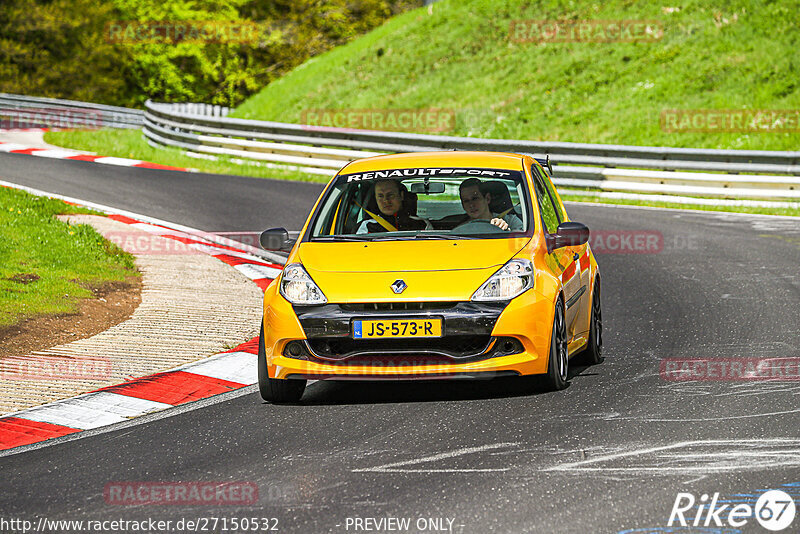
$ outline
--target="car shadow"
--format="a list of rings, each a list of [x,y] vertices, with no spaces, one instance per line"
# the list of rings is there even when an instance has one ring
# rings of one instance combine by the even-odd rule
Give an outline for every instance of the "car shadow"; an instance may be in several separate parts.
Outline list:
[[[544,382],[540,376],[529,376],[525,377],[500,377],[488,379],[453,380],[360,381],[320,381],[308,388],[298,405],[312,406],[317,405],[376,404],[393,403],[457,401],[482,400],[536,396],[544,394],[560,394],[546,389]],[[570,369],[569,380],[588,374],[584,372],[592,366],[577,364]]]
[[[465,380],[416,380],[394,381],[326,381],[317,383],[308,389],[299,403],[305,405],[375,404],[390,403],[458,401],[517,397],[545,393],[536,387],[535,381],[528,377],[503,377],[501,378]]]

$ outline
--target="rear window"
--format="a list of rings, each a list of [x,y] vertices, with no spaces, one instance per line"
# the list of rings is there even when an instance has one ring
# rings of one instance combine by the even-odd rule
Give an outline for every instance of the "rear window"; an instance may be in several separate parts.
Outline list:
[[[530,233],[530,204],[523,175],[520,171],[479,168],[410,168],[340,175],[329,189],[317,209],[307,238],[314,241],[359,240],[500,238]]]

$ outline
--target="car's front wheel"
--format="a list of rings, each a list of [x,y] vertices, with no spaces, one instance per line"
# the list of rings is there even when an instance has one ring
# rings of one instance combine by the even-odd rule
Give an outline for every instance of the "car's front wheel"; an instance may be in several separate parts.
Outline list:
[[[272,379],[268,375],[265,351],[263,320],[262,322],[259,340],[258,359],[258,379],[259,391],[262,399],[268,402],[277,403],[290,403],[299,401],[304,392],[306,384],[306,380],[292,379]]]
[[[546,389],[553,391],[564,389],[567,385],[569,359],[567,341],[567,335],[563,301],[558,298],[555,309],[547,373],[544,377],[545,385]]]

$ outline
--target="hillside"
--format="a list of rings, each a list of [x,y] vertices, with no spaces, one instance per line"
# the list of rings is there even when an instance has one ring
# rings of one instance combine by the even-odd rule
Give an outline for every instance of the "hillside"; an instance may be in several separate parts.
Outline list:
[[[434,108],[454,111],[454,129],[440,133],[481,137],[688,147],[797,150],[800,137],[797,123],[793,132],[708,133],[666,132],[659,123],[663,111],[673,109],[800,110],[800,28],[796,21],[800,1],[735,0],[730,2],[705,0],[653,3],[612,0],[605,2],[551,2],[516,0],[442,0],[431,6],[400,15],[364,36],[302,64],[239,106],[232,116],[299,123],[307,110],[386,109]],[[510,37],[511,21],[540,20],[655,20],[663,29],[663,37],[635,42],[520,42]]]

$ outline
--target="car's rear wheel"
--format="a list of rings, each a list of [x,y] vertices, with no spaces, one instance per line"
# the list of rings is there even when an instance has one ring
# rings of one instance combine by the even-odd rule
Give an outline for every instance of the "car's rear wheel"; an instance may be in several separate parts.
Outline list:
[[[599,279],[595,283],[595,288],[592,301],[589,338],[586,348],[582,355],[583,360],[590,365],[598,364],[603,361],[602,349],[603,343],[603,331],[601,307],[600,296],[600,288]]]
[[[272,379],[268,375],[265,351],[263,320],[262,322],[259,340],[258,359],[258,379],[259,391],[262,399],[268,402],[277,403],[290,403],[299,401],[304,392],[306,384],[306,380],[292,379]]]
[[[564,306],[560,298],[556,302],[547,373],[544,378],[546,389],[554,391],[564,389],[567,385],[569,358],[567,342],[567,334],[564,313]]]

